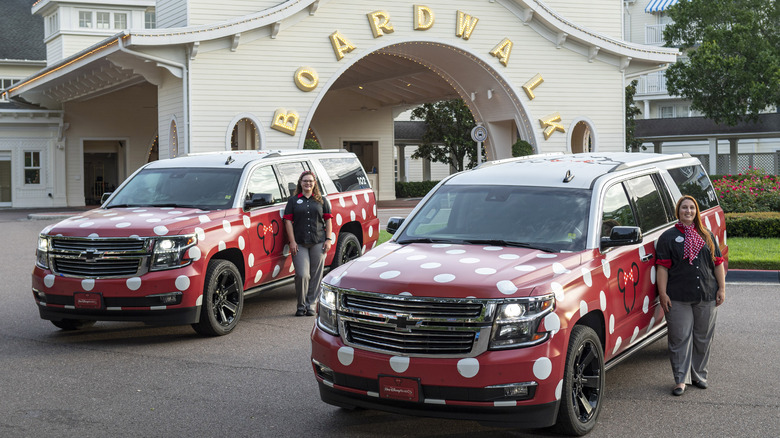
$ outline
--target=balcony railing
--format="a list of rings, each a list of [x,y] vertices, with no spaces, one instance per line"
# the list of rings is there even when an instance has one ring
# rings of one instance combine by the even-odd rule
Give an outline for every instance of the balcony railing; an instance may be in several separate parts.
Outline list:
[[[637,86],[636,96],[649,95],[661,95],[668,94],[664,72],[654,72],[649,74],[640,76]]]
[[[663,34],[666,24],[660,24],[656,25],[645,25],[645,44],[650,45],[663,46],[665,42]]]

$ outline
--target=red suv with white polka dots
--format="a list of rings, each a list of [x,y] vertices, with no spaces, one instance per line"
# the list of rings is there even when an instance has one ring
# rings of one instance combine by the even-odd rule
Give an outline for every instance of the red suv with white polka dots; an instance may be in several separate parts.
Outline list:
[[[449,177],[432,190],[406,219],[392,218],[387,228],[395,237],[363,256],[330,272],[323,281],[317,320],[312,336],[312,365],[323,401],[340,407],[365,407],[405,414],[447,417],[532,428],[556,425],[560,432],[582,436],[592,430],[601,409],[606,369],[667,333],[655,286],[654,245],[661,233],[675,223],[674,202],[683,194],[691,194],[699,201],[706,226],[714,233],[725,257],[727,252],[724,214],[700,162],[688,155],[603,153],[566,155],[557,154],[496,161]]]
[[[96,321],[138,321],[158,325],[191,324],[197,332],[207,335],[223,335],[231,332],[239,322],[245,297],[292,280],[293,268],[282,219],[287,197],[294,191],[301,171],[310,170],[316,173],[321,192],[330,200],[334,219],[331,239],[336,243],[326,257],[326,265],[332,267],[345,263],[375,246],[379,232],[375,198],[358,158],[350,152],[325,151],[239,151],[193,155],[149,163],[134,173],[98,208],[47,227],[39,235],[36,264],[32,277],[32,291],[41,316],[61,329],[74,330],[90,326]]]

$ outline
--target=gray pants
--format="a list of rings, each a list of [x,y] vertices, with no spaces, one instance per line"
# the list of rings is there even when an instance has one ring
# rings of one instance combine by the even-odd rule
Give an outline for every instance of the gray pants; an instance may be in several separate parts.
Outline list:
[[[717,314],[717,309],[714,301],[686,302],[672,301],[672,308],[666,316],[668,328],[668,346],[673,374],[677,384],[683,383],[690,384],[694,381],[707,381],[707,368],[710,352],[710,345],[713,337]]]
[[[323,244],[321,244],[303,245],[299,244],[297,254],[293,255],[293,263],[295,270],[295,286],[297,297],[297,310],[311,310],[317,298],[323,274],[325,255],[323,251]]]

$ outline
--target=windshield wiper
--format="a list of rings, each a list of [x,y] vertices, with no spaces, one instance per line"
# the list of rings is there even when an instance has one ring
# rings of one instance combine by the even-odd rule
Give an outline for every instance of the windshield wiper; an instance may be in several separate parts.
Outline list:
[[[106,205],[106,209],[117,208],[124,208],[135,207],[139,207],[139,205],[129,204],[112,204],[107,206]]]
[[[167,207],[180,208],[193,208],[202,209],[198,206],[194,205],[189,205],[174,203],[163,203],[159,204],[150,204],[146,205],[146,207],[150,207],[163,208]]]
[[[423,238],[422,238],[414,238],[410,239],[399,240],[395,242],[399,244],[422,243],[454,243],[450,240],[446,239]]]
[[[557,250],[547,247],[541,245],[523,242],[511,241],[504,240],[498,239],[471,239],[469,240],[464,240],[464,242],[471,244],[486,244],[498,246],[502,246],[519,247],[539,250],[552,253],[554,252],[558,252]]]

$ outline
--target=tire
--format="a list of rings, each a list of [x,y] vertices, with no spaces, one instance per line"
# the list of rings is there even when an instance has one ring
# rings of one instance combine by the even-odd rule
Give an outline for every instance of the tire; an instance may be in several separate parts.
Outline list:
[[[595,425],[601,408],[601,401],[604,390],[604,358],[601,342],[594,330],[587,326],[577,325],[572,331],[567,353],[559,412],[555,428],[561,433],[568,435],[582,436],[590,432]]]
[[[72,331],[84,329],[91,327],[97,322],[93,320],[64,319],[62,320],[52,320],[51,323],[62,330],[67,331]]]
[[[209,262],[205,278],[203,298],[199,323],[192,324],[193,329],[201,335],[214,336],[222,336],[231,333],[238,323],[242,312],[244,300],[242,277],[234,264],[226,260],[213,260]]]
[[[347,232],[342,232],[339,236],[335,251],[335,255],[331,265],[332,268],[342,265],[362,255],[362,250],[360,242],[354,234]]]

